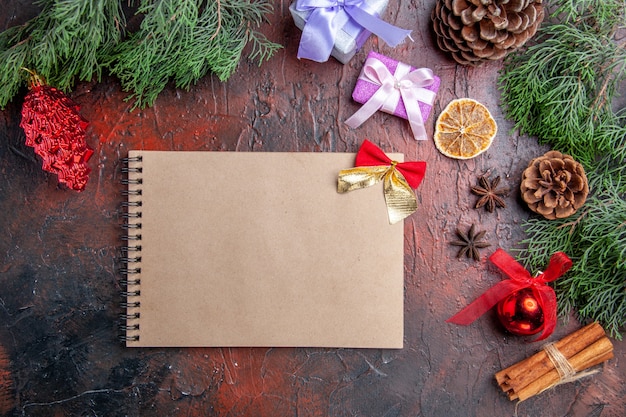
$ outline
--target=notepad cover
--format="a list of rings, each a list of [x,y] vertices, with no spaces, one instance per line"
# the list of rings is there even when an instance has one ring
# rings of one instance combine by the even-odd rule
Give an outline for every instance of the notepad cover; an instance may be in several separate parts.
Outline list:
[[[127,255],[135,259],[127,290],[126,344],[130,347],[321,347],[398,348],[403,347],[403,225],[388,223],[382,184],[345,194],[336,192],[338,170],[354,166],[355,153],[295,153],[131,151],[129,157],[128,213],[135,213],[128,221],[128,246],[136,246],[135,252]],[[389,155],[401,162],[402,154]]]

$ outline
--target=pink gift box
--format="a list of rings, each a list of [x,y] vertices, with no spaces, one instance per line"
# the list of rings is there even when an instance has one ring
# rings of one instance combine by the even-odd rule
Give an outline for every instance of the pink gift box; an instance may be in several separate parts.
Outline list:
[[[362,104],[366,103],[376,92],[380,86],[369,82],[359,77],[356,83],[352,96],[355,101]],[[367,59],[374,58],[382,62],[393,75],[398,65],[398,61],[370,50]],[[400,99],[393,113],[393,115],[406,119],[408,118],[405,105],[402,99]],[[418,102],[423,121],[426,122],[433,107],[426,103]],[[435,93],[438,91],[440,84],[440,77],[433,76],[434,80],[432,84],[425,88]],[[417,68],[411,66],[411,72]]]

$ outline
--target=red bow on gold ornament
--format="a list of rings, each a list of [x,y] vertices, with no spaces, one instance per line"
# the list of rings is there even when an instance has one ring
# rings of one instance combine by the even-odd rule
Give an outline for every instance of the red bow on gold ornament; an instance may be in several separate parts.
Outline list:
[[[390,223],[394,224],[402,220],[414,212],[417,208],[417,201],[413,189],[417,188],[423,179],[427,163],[421,161],[415,162],[399,162],[391,160],[382,150],[365,139],[356,156],[355,168],[340,170],[338,181],[338,192],[341,193],[371,186],[381,181],[384,181],[384,192]]]
[[[572,261],[564,252],[557,252],[552,255],[546,270],[533,278],[527,270],[505,251],[498,248],[489,258],[500,270],[510,278],[500,282],[489,289],[478,298],[458,313],[447,320],[447,322],[462,325],[468,325],[494,306],[513,294],[522,291],[531,291],[543,313],[543,322],[536,332],[543,332],[536,341],[547,338],[552,333],[556,326],[557,312],[556,296],[554,291],[547,283],[555,280],[567,272],[572,267]]]

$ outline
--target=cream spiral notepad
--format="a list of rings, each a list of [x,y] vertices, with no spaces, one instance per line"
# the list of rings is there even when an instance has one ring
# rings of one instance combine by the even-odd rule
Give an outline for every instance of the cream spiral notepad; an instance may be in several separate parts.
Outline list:
[[[128,347],[176,347],[221,346],[402,348],[403,341],[403,224],[389,225],[382,191],[376,187],[349,194],[337,194],[337,172],[353,165],[355,155],[346,153],[295,153],[131,151],[126,160],[125,241],[124,252],[124,339]]]

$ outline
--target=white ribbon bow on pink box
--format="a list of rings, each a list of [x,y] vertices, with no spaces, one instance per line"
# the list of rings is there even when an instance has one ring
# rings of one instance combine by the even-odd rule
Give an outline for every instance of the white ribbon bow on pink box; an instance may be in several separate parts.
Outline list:
[[[406,64],[394,60],[371,50],[368,56],[355,87],[353,94],[353,100],[365,104],[345,122],[350,127],[357,128],[378,110],[408,119],[415,139],[420,140],[427,139],[424,123],[427,120],[441,80],[430,69],[424,68],[415,69]]]

